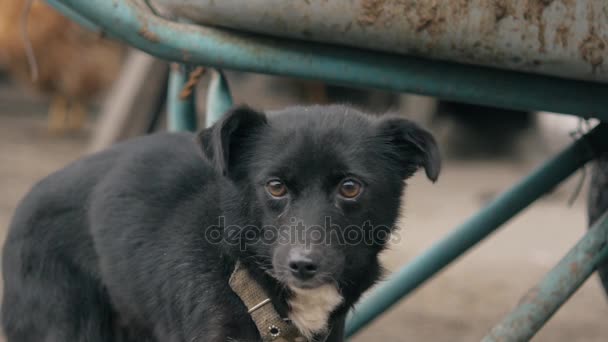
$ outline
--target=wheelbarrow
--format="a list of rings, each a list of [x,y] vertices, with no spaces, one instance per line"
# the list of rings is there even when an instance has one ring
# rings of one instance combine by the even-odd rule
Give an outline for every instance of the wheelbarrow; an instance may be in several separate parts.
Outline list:
[[[229,88],[221,70],[227,69],[319,80],[333,84],[428,95],[447,100],[521,110],[546,111],[599,119],[598,125],[534,171],[374,289],[349,317],[345,334],[351,336],[478,243],[588,162],[608,152],[608,3],[602,0],[571,1],[567,0],[443,0],[421,1],[371,0],[332,1],[318,0],[294,1],[270,0],[124,0],[102,1],[76,0],[46,0],[53,6],[76,21],[119,39],[154,56],[182,64],[171,71],[168,90],[169,130],[196,130],[193,96],[179,96],[192,66],[202,65],[217,70],[210,85],[205,124],[210,125],[232,104]],[[526,294],[515,308],[482,341],[528,341],[594,271],[608,260],[608,216],[600,215],[588,232],[541,281]]]

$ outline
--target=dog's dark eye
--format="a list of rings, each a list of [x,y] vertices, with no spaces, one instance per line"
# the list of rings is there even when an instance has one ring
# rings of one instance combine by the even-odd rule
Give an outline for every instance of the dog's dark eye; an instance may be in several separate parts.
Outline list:
[[[271,180],[266,183],[266,188],[269,194],[274,197],[282,197],[287,193],[287,189],[284,183],[279,180]]]
[[[361,193],[362,187],[361,183],[353,179],[346,179],[341,182],[341,183],[339,187],[339,194],[343,197],[348,199],[352,199],[356,197]]]

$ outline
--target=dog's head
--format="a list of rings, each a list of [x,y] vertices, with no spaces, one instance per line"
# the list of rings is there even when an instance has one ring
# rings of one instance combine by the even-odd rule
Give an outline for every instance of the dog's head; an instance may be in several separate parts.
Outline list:
[[[397,219],[404,180],[423,167],[429,180],[436,181],[440,170],[440,159],[437,146],[431,134],[406,119],[392,116],[373,117],[344,106],[293,107],[268,115],[243,107],[233,109],[216,124],[199,135],[204,155],[221,174],[229,180],[229,188],[224,195],[223,208],[227,210],[226,227],[228,238],[238,243],[240,256],[245,262],[255,265],[291,289],[311,289],[333,282],[343,289],[363,279],[376,278],[378,270],[377,256],[386,243]]]

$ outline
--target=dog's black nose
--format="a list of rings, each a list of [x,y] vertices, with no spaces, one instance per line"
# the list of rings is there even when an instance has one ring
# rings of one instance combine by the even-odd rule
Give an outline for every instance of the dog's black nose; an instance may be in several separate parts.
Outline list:
[[[312,278],[316,273],[318,268],[316,264],[309,259],[305,259],[291,260],[289,263],[289,267],[292,274],[296,277],[302,280],[306,280]]]
[[[290,256],[288,265],[293,276],[301,280],[307,280],[313,277],[317,273],[319,265],[310,258],[306,256],[299,253],[293,253]]]

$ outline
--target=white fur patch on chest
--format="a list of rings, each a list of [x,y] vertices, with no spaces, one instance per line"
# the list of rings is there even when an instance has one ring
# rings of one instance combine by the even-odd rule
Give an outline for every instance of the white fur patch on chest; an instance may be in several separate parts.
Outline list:
[[[288,302],[290,309],[288,316],[303,335],[309,339],[316,333],[323,333],[327,331],[329,317],[333,310],[344,300],[335,285],[328,284],[314,289],[307,289],[291,288],[294,295]]]

